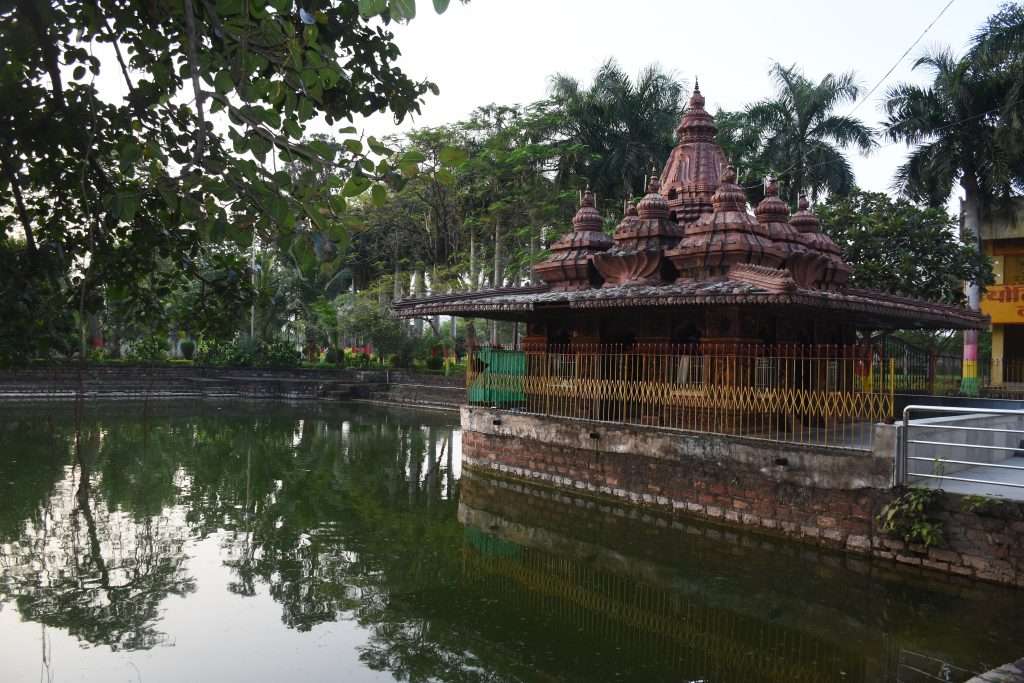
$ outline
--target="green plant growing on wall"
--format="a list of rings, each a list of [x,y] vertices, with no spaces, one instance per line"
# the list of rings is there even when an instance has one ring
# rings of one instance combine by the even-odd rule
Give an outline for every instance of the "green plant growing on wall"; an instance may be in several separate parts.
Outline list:
[[[1015,506],[1011,505],[1010,501],[990,496],[980,495],[966,495],[961,500],[960,507],[961,511],[975,514],[981,516],[1003,518],[1020,517],[1020,510]]]
[[[884,507],[877,518],[883,533],[903,540],[908,543],[917,543],[928,547],[944,545],[944,536],[942,522],[931,517],[943,494],[940,489],[908,489],[907,491]]]

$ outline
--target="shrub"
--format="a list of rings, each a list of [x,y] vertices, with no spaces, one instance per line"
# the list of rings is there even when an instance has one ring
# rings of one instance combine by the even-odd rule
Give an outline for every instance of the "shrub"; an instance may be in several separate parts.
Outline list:
[[[147,362],[152,362],[166,360],[168,347],[168,342],[166,338],[154,335],[134,342],[126,355],[129,360]]]
[[[195,360],[201,364],[215,366],[223,366],[231,364],[231,360],[233,356],[233,342],[229,342],[213,339],[202,339],[198,345]]]
[[[183,357],[187,360],[192,360],[195,354],[196,349],[196,345],[194,341],[190,339],[186,339],[180,343],[179,349]]]
[[[877,518],[884,533],[901,539],[908,543],[920,543],[926,547],[942,545],[944,541],[942,521],[931,518],[931,514],[937,506],[943,494],[942,490],[913,488],[907,491],[884,507]]]
[[[257,364],[262,366],[277,367],[294,367],[298,366],[301,360],[301,356],[289,342],[277,341],[262,345],[257,354]]]
[[[267,343],[248,337],[239,337],[229,342],[214,340],[202,340],[197,348],[196,361],[204,365],[238,367],[297,367],[301,360],[299,352],[295,350],[290,342],[279,341]]]
[[[236,337],[232,344],[233,349],[230,357],[229,364],[235,366],[251,367],[261,365],[263,343],[259,340],[252,337],[244,336],[246,337]]]
[[[340,365],[344,366],[345,358],[344,352],[332,347],[325,352],[324,357],[325,362],[332,364]]]
[[[428,370],[439,371],[444,367],[444,358],[439,355],[431,355],[425,360],[425,365]]]

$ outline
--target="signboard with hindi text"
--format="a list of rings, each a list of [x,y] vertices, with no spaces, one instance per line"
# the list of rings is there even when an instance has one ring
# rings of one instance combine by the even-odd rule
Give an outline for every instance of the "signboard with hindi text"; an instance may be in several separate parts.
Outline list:
[[[1024,285],[992,285],[987,288],[981,302],[981,311],[990,316],[992,323],[1013,323],[1024,324]]]

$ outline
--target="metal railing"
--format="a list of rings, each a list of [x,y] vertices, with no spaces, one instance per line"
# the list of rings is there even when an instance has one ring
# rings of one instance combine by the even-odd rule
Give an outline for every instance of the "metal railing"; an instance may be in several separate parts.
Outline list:
[[[703,344],[699,345],[648,345],[629,348],[613,345],[527,347],[523,349],[477,348],[467,366],[467,402],[535,414],[763,438],[778,441],[870,448],[873,424],[893,418],[894,378],[892,361],[880,357],[873,348],[860,346]]]
[[[904,408],[893,481],[897,485],[912,485],[917,478],[938,482],[933,488],[942,488],[941,481],[958,482],[967,486],[958,486],[958,492],[993,495],[992,487],[1009,487],[1024,490],[1024,479],[1020,482],[993,479],[992,474],[1001,471],[1024,471],[1024,466],[984,460],[979,454],[1009,453],[1008,459],[1014,455],[1024,454],[1024,438],[1020,439],[1017,446],[976,443],[966,442],[967,435],[1024,435],[1024,429],[967,425],[950,422],[941,423],[934,421],[913,423],[912,418],[913,413],[944,414],[954,416],[986,415],[991,416],[1011,416],[1024,420],[1024,410],[1016,410],[918,405],[909,405]],[[909,454],[912,445],[932,448],[961,449],[967,453],[963,458],[941,457],[935,454],[929,456]],[[940,436],[927,439],[913,439],[911,429],[937,430],[939,434],[964,434],[965,441],[950,441]],[[930,463],[930,472],[911,472],[911,463]],[[978,453],[977,460],[969,458]]]

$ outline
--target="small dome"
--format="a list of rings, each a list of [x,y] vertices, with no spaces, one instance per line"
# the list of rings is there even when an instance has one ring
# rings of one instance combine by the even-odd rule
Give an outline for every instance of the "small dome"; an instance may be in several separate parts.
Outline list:
[[[652,175],[649,181],[646,195],[640,202],[637,209],[640,218],[647,219],[659,219],[668,217],[668,201],[659,193],[660,187],[660,182],[656,176]]]
[[[813,286],[828,289],[834,289],[844,287],[853,269],[843,259],[841,251],[831,238],[821,232],[819,219],[810,209],[810,204],[805,194],[801,194],[798,201],[798,211],[790,218],[790,224],[799,231],[801,240],[810,252],[819,254],[827,259],[827,266],[824,272],[814,281]]]
[[[802,233],[812,233],[820,231],[820,222],[814,213],[810,211],[809,204],[806,194],[801,193],[798,202],[798,211],[790,218],[790,224],[797,228]]]
[[[588,187],[582,197],[580,207],[574,217],[572,222],[575,230],[579,231],[592,230],[601,230],[603,225],[603,220],[599,212],[596,207],[596,203],[594,195]]]
[[[742,188],[736,183],[737,177],[736,170],[732,165],[728,165],[721,177],[719,188],[712,197],[712,201],[715,211],[746,211],[746,196]]]
[[[789,209],[785,202],[778,197],[778,184],[775,178],[769,178],[765,186],[765,197],[758,205],[755,211],[756,216],[761,223],[777,222],[788,224],[790,219]]]
[[[602,231],[603,221],[597,209],[594,195],[588,188],[581,197],[580,206],[573,220],[573,229],[559,239],[549,247],[550,255],[546,260],[535,265],[532,270],[554,290],[570,291],[586,289],[600,283],[600,276],[594,269],[592,263],[593,255],[606,250],[612,246],[612,239]]]

